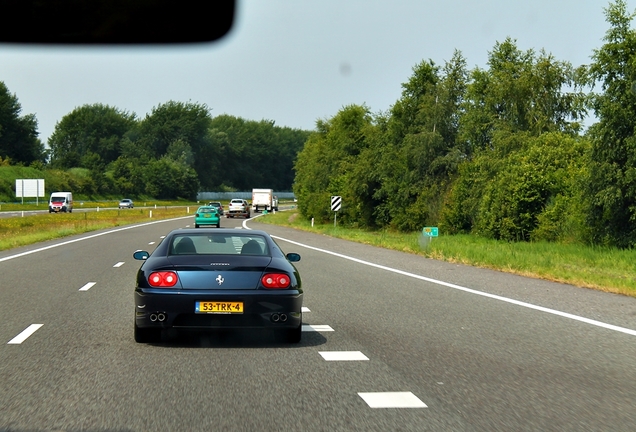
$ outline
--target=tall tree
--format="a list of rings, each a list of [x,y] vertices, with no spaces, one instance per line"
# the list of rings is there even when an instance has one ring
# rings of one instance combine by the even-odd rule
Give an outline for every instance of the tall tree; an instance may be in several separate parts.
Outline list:
[[[379,202],[376,211],[378,225],[390,225],[402,230],[415,230],[427,224],[437,222],[442,202],[450,181],[466,151],[457,146],[458,125],[467,79],[465,60],[459,51],[455,51],[453,57],[441,68],[430,61],[420,63],[413,68],[413,74],[403,86],[402,96],[392,108],[387,124],[385,145],[376,148],[381,160],[378,169],[381,186],[373,196]]]
[[[592,83],[600,83],[602,93],[593,94],[592,106],[599,121],[590,128],[589,134],[592,140],[592,151],[588,189],[591,202],[588,222],[592,229],[592,242],[623,247],[636,247],[636,51],[636,32],[630,27],[635,14],[627,11],[627,3],[623,0],[616,0],[605,9],[606,19],[610,26],[604,38],[605,43],[592,56],[593,62],[589,67],[589,78]]]
[[[54,167],[63,168],[81,167],[99,170],[103,170],[104,166],[116,160],[122,154],[122,140],[126,133],[136,124],[136,116],[111,106],[100,104],[93,104],[79,107],[63,117],[56,125],[55,129],[48,142],[51,152],[51,163]]]
[[[584,98],[576,86],[576,72],[568,62],[558,61],[551,55],[542,51],[537,55],[533,50],[521,51],[514,40],[508,38],[502,42],[498,42],[489,54],[488,70],[474,69],[471,75],[471,82],[467,89],[464,106],[465,113],[460,124],[461,138],[471,151],[482,149],[495,149],[494,137],[499,133],[506,133],[528,132],[535,137],[545,132],[558,131],[573,133],[580,129],[579,121],[585,113],[583,104]],[[501,148],[502,152],[513,150]]]
[[[462,107],[463,113],[459,122],[459,139],[466,158],[462,163],[459,173],[446,200],[442,223],[449,232],[476,232],[493,237],[511,240],[529,240],[538,225],[538,217],[556,196],[572,198],[573,194],[559,189],[560,185],[549,185],[552,171],[562,172],[565,168],[560,166],[531,168],[532,159],[527,159],[527,154],[538,154],[535,149],[548,143],[555,146],[577,146],[577,151],[563,153],[574,159],[585,153],[585,146],[571,139],[580,129],[579,121],[585,113],[585,96],[580,89],[577,72],[569,63],[556,60],[553,56],[542,51],[538,54],[532,50],[524,51],[517,48],[515,41],[509,38],[495,46],[489,54],[488,70],[473,69]],[[551,139],[536,139],[548,133]]]
[[[6,85],[0,81],[0,158],[10,159],[12,163],[17,163],[30,164],[37,161],[41,162],[45,162],[45,156],[44,146],[38,138],[37,121],[34,114],[20,115],[22,108],[16,95],[10,93]]]
[[[331,215],[329,197],[333,195],[342,196],[344,204],[341,213],[342,221],[352,223],[359,222],[359,212],[366,213],[363,208],[366,207],[365,199],[369,194],[366,183],[361,175],[360,167],[361,155],[368,149],[374,128],[373,119],[366,106],[350,105],[343,108],[331,119],[317,121],[316,126],[317,131],[310,136],[302,151],[298,155],[295,166],[296,175],[293,189],[299,201],[299,209],[305,217],[326,221]]]
[[[228,188],[248,190],[255,187],[265,187],[280,191],[291,190],[294,177],[293,165],[298,153],[302,148],[309,135],[308,131],[276,126],[274,122],[269,120],[252,121],[228,115],[221,115],[212,119],[209,134],[211,145],[208,159],[210,163],[207,178],[216,183],[203,186],[218,186],[222,183]]]
[[[133,132],[136,147],[140,153],[146,154],[154,160],[176,151],[181,151],[182,155],[186,155],[184,162],[194,169],[198,175],[200,184],[207,186],[208,182],[206,178],[210,173],[211,155],[209,150],[211,143],[208,133],[211,123],[208,105],[190,102],[169,101],[156,107],[140,122],[137,130]]]

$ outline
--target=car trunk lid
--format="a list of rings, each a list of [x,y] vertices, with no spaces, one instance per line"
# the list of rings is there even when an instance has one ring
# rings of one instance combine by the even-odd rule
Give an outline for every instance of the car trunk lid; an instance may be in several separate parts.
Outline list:
[[[177,273],[183,289],[246,290],[256,289],[260,284],[260,279],[272,260],[270,256],[232,256],[209,255],[205,256],[169,256],[169,261]]]

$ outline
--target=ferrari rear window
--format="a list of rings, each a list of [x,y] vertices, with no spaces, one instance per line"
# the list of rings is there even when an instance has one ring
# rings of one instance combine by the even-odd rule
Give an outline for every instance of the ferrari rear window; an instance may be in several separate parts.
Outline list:
[[[260,236],[253,236],[230,234],[224,234],[213,233],[209,234],[201,234],[177,235],[172,238],[169,249],[169,255],[245,255],[270,256],[270,252],[264,237]]]

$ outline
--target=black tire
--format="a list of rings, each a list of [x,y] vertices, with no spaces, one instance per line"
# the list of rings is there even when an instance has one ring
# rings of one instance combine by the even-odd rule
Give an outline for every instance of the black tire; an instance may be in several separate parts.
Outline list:
[[[139,328],[135,322],[134,329],[134,338],[137,343],[146,343],[161,342],[161,329],[147,328]]]
[[[199,225],[198,224],[194,224],[195,229],[196,228],[199,228]]]
[[[291,329],[286,329],[285,332],[285,341],[289,343],[298,343],[301,341],[302,331],[302,324],[300,324],[297,328]]]
[[[216,224],[216,228],[220,228],[220,222]]]

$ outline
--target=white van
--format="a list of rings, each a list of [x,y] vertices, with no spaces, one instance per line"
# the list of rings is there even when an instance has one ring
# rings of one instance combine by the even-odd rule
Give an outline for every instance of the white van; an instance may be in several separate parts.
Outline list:
[[[67,212],[71,213],[73,209],[73,200],[71,192],[53,192],[50,197],[49,204],[49,213],[56,212]]]

